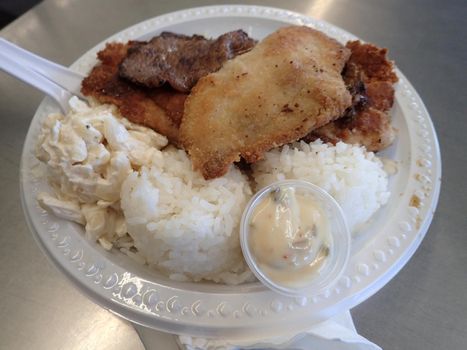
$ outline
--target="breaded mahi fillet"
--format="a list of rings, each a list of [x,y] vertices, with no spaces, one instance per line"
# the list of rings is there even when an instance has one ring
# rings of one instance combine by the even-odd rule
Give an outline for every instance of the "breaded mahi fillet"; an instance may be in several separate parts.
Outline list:
[[[107,44],[105,49],[98,53],[98,58],[102,62],[94,67],[88,77],[83,80],[81,92],[86,96],[90,96],[102,103],[110,103],[116,105],[123,116],[135,123],[149,127],[168,138],[174,144],[178,144],[178,130],[182,115],[186,94],[164,88],[150,89],[137,86],[119,77],[118,72],[119,65],[126,56],[128,48],[132,45],[139,45],[136,41],[127,44],[117,43]]]
[[[230,164],[243,158],[250,163],[259,160],[268,149],[300,139],[314,129],[328,123],[341,115],[351,104],[351,97],[342,79],[341,72],[351,52],[337,42],[318,31],[307,27],[293,26],[282,28],[268,36],[250,51],[227,62],[218,72],[210,74],[200,79],[185,102],[185,110],[180,128],[180,141],[190,155],[195,169],[200,171],[207,180],[224,175],[228,170]]]

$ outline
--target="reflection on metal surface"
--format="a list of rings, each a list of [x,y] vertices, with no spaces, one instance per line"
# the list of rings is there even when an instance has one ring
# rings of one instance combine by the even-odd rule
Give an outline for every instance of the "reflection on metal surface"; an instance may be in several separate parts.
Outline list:
[[[119,348],[123,349],[122,344],[125,344],[126,349],[142,349],[141,343],[137,337],[134,330],[130,324],[114,316],[108,312],[96,306],[95,311],[86,317],[79,315],[66,327],[70,330],[68,334],[63,335],[61,340],[63,344],[60,348],[65,348],[70,350],[79,349],[115,349]],[[52,345],[50,348],[54,348]]]
[[[314,18],[321,19],[326,17],[327,12],[331,9],[334,4],[334,0],[315,0],[317,1],[313,1],[307,9],[306,14],[313,17]]]
[[[77,2],[73,0],[56,0],[55,2],[56,6],[63,9],[69,6],[72,2]]]
[[[30,34],[36,32],[41,25],[41,18],[34,12],[30,11],[23,15],[28,17],[26,21],[24,17],[20,17],[21,25],[17,26],[15,33],[16,39],[11,41],[21,46],[20,43],[27,41],[27,38],[33,36]]]

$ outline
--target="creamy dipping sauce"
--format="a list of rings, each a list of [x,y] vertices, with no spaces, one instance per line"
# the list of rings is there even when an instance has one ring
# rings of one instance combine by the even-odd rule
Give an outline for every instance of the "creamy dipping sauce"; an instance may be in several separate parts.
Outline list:
[[[273,281],[286,286],[297,287],[305,286],[312,276],[318,272],[329,255],[331,240],[329,219],[323,207],[311,194],[286,186],[281,186],[269,193],[257,206],[252,213],[249,225],[249,242],[252,254],[262,272]]]

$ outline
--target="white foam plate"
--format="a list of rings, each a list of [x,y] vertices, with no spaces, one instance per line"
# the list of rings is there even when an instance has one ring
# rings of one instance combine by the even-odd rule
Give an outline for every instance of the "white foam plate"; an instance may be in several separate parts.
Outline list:
[[[397,70],[400,81],[397,86],[395,104],[392,112],[393,124],[398,130],[397,141],[380,155],[398,161],[399,172],[390,179],[391,197],[388,204],[377,213],[364,232],[354,241],[350,261],[344,275],[335,287],[316,297],[310,298],[289,298],[276,294],[257,283],[232,287],[207,283],[178,283],[170,280],[144,266],[138,265],[119,252],[106,252],[96,244],[85,240],[82,227],[56,218],[39,207],[35,198],[38,192],[50,190],[45,179],[36,176],[38,163],[34,156],[34,149],[41,122],[47,114],[59,108],[49,99],[45,99],[37,109],[25,141],[21,167],[21,192],[24,211],[31,231],[44,252],[53,262],[78,288],[98,304],[136,323],[171,333],[238,339],[267,337],[305,330],[312,324],[359,304],[380,289],[404,266],[420,244],[432,219],[439,194],[441,175],[441,161],[436,134],[426,108],[417,93],[402,73]],[[311,26],[344,43],[357,37],[328,23],[285,10],[254,6],[212,6],[179,11],[144,21],[108,38],[79,58],[71,67],[78,72],[87,73],[96,62],[95,54],[109,41],[126,41],[132,39],[147,39],[163,31],[191,34],[197,33],[209,37],[214,37],[228,31],[241,28],[254,38],[260,39],[282,26],[293,24]]]

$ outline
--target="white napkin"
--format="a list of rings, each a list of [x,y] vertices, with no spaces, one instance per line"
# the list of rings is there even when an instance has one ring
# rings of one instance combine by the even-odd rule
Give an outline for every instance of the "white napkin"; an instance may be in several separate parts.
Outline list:
[[[315,325],[308,331],[288,337],[283,337],[259,341],[253,344],[251,343],[231,342],[227,340],[212,339],[208,339],[185,336],[175,336],[175,340],[181,350],[220,350],[259,349],[264,350],[268,349],[273,350],[285,349],[290,350],[319,350],[323,349],[330,350],[381,350],[381,348],[358,334],[354,326],[349,310],[328,320]],[[144,345],[147,350],[168,349],[166,346],[161,347],[162,338],[160,332],[153,331],[143,327],[134,325]],[[165,342],[169,341],[165,338]]]

